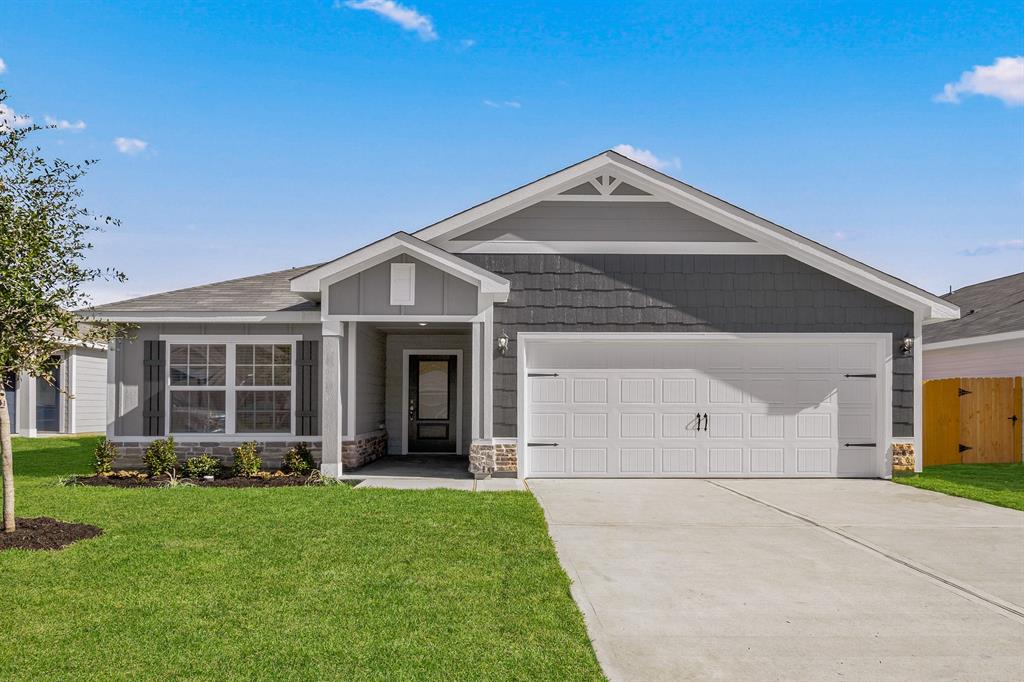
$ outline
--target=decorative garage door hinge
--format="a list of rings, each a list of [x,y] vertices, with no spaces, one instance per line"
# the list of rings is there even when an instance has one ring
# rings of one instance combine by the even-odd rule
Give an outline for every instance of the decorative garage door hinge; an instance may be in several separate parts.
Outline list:
[[[547,443],[543,442],[527,442],[528,447],[557,447],[559,443],[553,442]]]
[[[528,377],[555,377],[560,376],[556,373],[528,373]]]
[[[968,395],[972,393],[972,391],[969,391],[962,388],[958,388],[958,397],[962,397],[966,395]]]
[[[866,373],[848,374],[850,373],[842,375],[846,378],[876,378],[878,374],[872,373]]]
[[[963,444],[959,444],[958,447],[958,451],[959,453],[963,453],[965,451],[973,449],[973,447],[971,446],[967,446]]]

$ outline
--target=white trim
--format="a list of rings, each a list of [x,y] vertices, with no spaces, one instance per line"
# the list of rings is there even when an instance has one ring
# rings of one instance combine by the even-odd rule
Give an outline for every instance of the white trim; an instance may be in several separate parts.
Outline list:
[[[510,285],[507,280],[408,234],[399,232],[305,273],[291,280],[291,291],[312,295],[318,295],[332,284],[402,254],[411,256],[478,287],[482,293],[489,293],[507,297]]]
[[[494,372],[493,368],[495,347],[494,322],[493,306],[484,311],[483,346],[482,352],[483,360],[483,421],[482,425],[483,437],[488,439],[493,437],[493,384]]]
[[[530,344],[571,340],[580,343],[616,341],[622,342],[655,341],[693,342],[720,341],[769,342],[784,344],[791,343],[795,340],[840,342],[873,341],[876,348],[876,365],[881,373],[877,387],[876,433],[881,436],[876,449],[876,473],[883,478],[891,478],[891,445],[899,440],[892,437],[892,335],[888,333],[837,333],[767,332],[743,333],[709,332],[520,332],[517,336],[517,435],[518,478],[529,478],[529,464],[526,444],[528,436],[527,432],[529,396],[529,383],[526,378],[530,368],[527,363],[527,348]],[[915,434],[919,433],[919,422],[915,427]]]
[[[105,394],[106,406],[106,426],[105,433],[108,440],[112,440],[115,436],[117,420],[120,416],[117,398],[117,342],[115,341],[109,344],[106,353],[106,390]]]
[[[410,453],[408,445],[408,420],[409,380],[409,357],[417,355],[446,355],[455,356],[457,361],[456,374],[456,443],[455,454],[462,454],[463,392],[463,351],[459,349],[403,349],[402,356],[402,435],[401,445],[402,455],[417,454],[420,453]]]
[[[345,428],[342,439],[352,440],[356,431],[356,420],[357,406],[356,395],[357,369],[356,362],[358,329],[356,322],[347,322],[348,330],[346,356],[346,387]]]
[[[938,342],[926,343],[921,346],[924,351],[939,350],[988,343],[1024,339],[1024,330],[1014,331],[956,339]]]
[[[923,467],[923,361],[924,353],[923,349],[922,314],[914,313],[914,345],[911,350],[913,366],[913,433],[914,467],[915,472],[921,472]]]
[[[422,322],[454,322],[467,323],[480,320],[480,315],[475,315],[324,315],[324,322],[407,322],[411,323]]]
[[[290,434],[269,434],[265,433],[243,434],[206,433],[202,434],[189,433],[187,434],[171,434],[176,442],[181,443],[213,442],[230,443],[240,443],[252,441],[273,443],[286,442],[322,443],[322,436],[298,436]],[[118,443],[130,442],[147,443],[167,438],[167,436],[132,436],[123,435],[110,438],[111,442]]]
[[[932,318],[957,319],[960,310],[949,302],[732,205],[611,151],[607,151],[415,232],[416,237],[434,243],[447,241],[565,190],[600,172],[608,173],[677,206],[768,246],[883,298],[903,306],[924,311]]]
[[[238,437],[244,440],[269,440],[267,436],[275,436],[285,440],[294,440],[296,428],[295,420],[296,407],[295,398],[297,378],[296,367],[296,342],[302,339],[302,335],[159,335],[159,340],[168,344],[164,360],[164,434],[179,440],[186,436],[203,436],[198,440],[209,440]],[[284,391],[284,386],[236,386],[236,345],[242,345],[263,344],[289,344],[291,348],[290,359],[291,364],[289,389],[290,399],[289,415],[290,419],[288,434],[260,432],[235,434],[236,406],[236,395],[238,391]],[[170,380],[170,352],[169,347],[170,343],[181,344],[225,344],[225,386],[184,386],[172,387]],[[171,390],[186,391],[225,391],[225,428],[223,433],[172,432],[171,427]]]
[[[481,413],[482,406],[481,385],[482,364],[481,349],[483,332],[482,323],[474,322],[471,326],[471,397],[470,395],[472,412],[471,421],[471,441],[480,439],[482,434]]]
[[[76,393],[78,381],[77,380],[77,357],[73,350],[69,350],[66,356],[68,383],[68,423],[64,425],[64,432],[71,434],[77,433],[77,406]]]
[[[445,248],[455,253],[540,253],[544,254],[565,253],[598,253],[602,254],[615,253],[646,254],[749,254],[754,255],[779,254],[779,250],[757,242],[670,242],[664,241],[648,242],[626,241],[447,241],[441,243]]]
[[[117,312],[106,313],[102,311],[78,313],[84,317],[90,317],[115,322],[177,323],[182,322],[209,323],[320,323],[320,310],[305,311],[236,312],[228,311],[213,312],[161,311]]]

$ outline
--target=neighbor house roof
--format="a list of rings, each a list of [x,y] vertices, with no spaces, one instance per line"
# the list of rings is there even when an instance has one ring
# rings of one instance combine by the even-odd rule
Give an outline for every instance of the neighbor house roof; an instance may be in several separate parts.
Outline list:
[[[243,312],[250,313],[319,311],[319,304],[291,291],[290,279],[323,265],[319,263],[310,265],[202,285],[105,304],[82,310],[82,314],[96,313],[105,318],[115,316],[119,313],[219,313]]]
[[[922,331],[925,344],[933,344],[965,339],[970,339],[1018,333],[1024,333],[1024,272],[987,281],[961,288],[942,297],[959,306],[961,311],[960,319],[947,321],[928,326]]]

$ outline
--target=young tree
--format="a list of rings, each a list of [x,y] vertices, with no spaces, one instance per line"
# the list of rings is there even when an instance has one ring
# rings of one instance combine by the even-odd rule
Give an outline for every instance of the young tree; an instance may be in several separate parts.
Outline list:
[[[82,289],[83,284],[99,279],[126,280],[118,270],[87,267],[84,257],[92,245],[87,240],[89,233],[118,223],[114,218],[94,214],[79,205],[83,193],[79,183],[95,160],[77,163],[45,158],[38,146],[29,145],[27,137],[44,129],[25,117],[18,117],[6,104],[7,92],[0,88],[0,378],[23,372],[33,377],[50,377],[56,354],[77,342],[104,342],[123,332],[123,327],[102,321],[86,323],[74,311],[91,303]],[[5,388],[0,380],[0,449],[2,453],[3,507],[3,532],[15,531],[11,428]]]

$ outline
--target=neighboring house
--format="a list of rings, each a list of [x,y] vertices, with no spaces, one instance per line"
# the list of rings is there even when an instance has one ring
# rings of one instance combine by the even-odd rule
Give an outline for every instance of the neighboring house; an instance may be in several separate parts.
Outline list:
[[[272,460],[294,441],[311,442],[321,454],[323,471],[332,476],[388,453],[461,454],[475,476],[518,470],[519,477],[889,476],[894,452],[920,443],[921,326],[959,316],[955,305],[609,150],[410,234],[400,232],[328,262],[99,306],[94,315],[139,324],[136,341],[120,341],[110,350],[107,433],[128,462],[137,462],[147,441],[173,434],[182,454],[204,451],[226,456],[234,443],[255,438]]]
[[[107,348],[106,344],[78,343],[59,353],[60,361],[49,380],[23,374],[3,377],[13,434],[31,437],[53,433],[74,434],[103,432],[106,428],[107,386]]]
[[[961,308],[961,318],[926,327],[924,334],[924,379],[972,377],[1012,377],[1024,375],[1024,272],[968,286],[949,293],[942,297]]]

